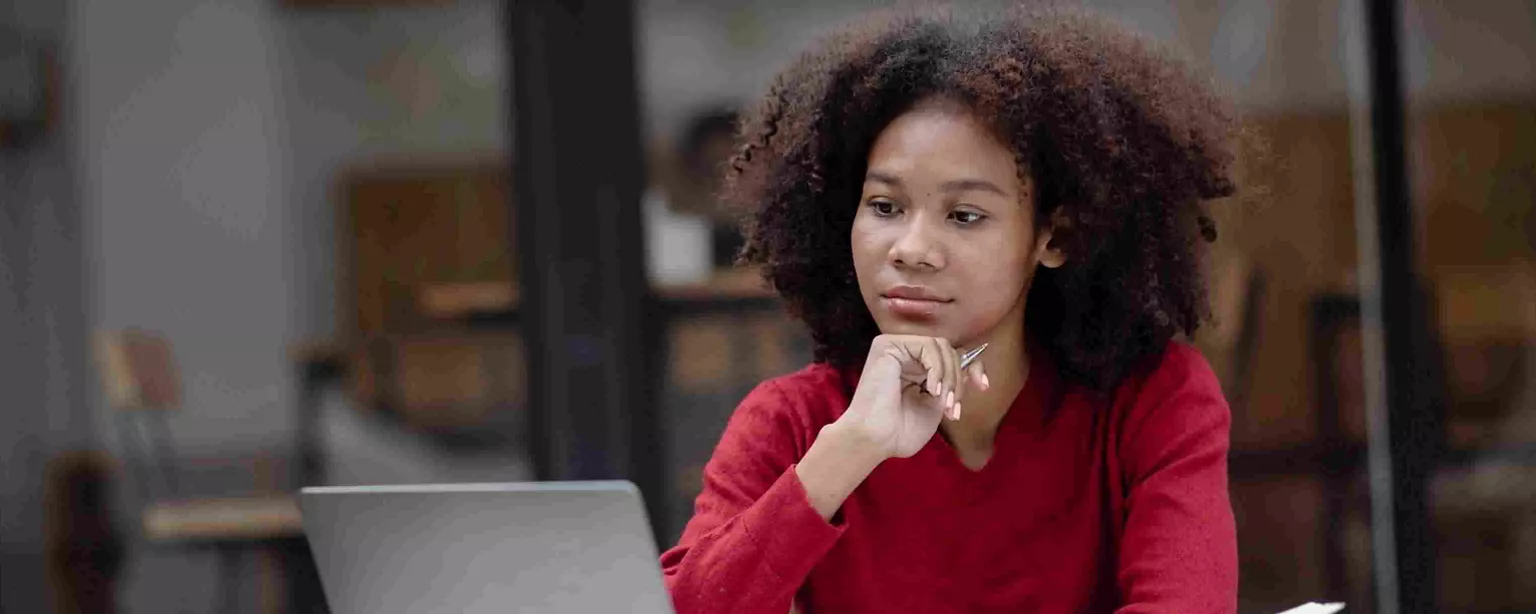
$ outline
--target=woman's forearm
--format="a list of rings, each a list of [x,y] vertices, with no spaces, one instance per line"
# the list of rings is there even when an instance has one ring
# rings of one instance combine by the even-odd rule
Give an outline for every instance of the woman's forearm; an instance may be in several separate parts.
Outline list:
[[[825,519],[830,520],[853,492],[884,459],[876,446],[858,436],[854,431],[834,423],[822,428],[816,440],[795,468],[812,506]]]

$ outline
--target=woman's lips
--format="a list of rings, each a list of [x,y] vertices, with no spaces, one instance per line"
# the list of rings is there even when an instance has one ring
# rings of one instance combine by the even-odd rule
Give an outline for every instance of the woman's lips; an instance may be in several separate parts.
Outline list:
[[[911,320],[931,320],[935,318],[939,309],[948,304],[950,301],[887,296],[883,296],[882,301],[889,312],[899,318]]]

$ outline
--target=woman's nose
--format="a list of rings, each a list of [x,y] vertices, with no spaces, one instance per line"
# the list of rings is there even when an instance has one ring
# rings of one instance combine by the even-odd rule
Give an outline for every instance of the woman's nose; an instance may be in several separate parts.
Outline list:
[[[898,267],[940,269],[944,267],[943,248],[937,234],[921,216],[913,216],[910,222],[903,226],[891,250],[892,263]]]

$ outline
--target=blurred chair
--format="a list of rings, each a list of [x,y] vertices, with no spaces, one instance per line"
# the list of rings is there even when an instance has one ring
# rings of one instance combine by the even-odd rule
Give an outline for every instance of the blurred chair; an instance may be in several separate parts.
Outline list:
[[[82,450],[62,453],[49,461],[46,470],[44,502],[45,560],[53,613],[59,614],[114,614],[118,611],[116,593],[124,548],[122,537],[113,523],[111,483],[115,469],[112,459],[100,451]]]
[[[167,421],[168,414],[181,408],[181,385],[171,346],[164,337],[154,332],[132,329],[99,334],[97,354],[106,395],[114,416],[115,428],[127,457],[125,464],[131,483],[135,484],[134,502],[140,509],[140,525],[136,534],[153,546],[215,550],[220,560],[221,601],[215,611],[234,612],[242,553],[253,549],[262,553],[265,564],[274,548],[294,540],[303,541],[301,520],[294,493],[276,492],[268,471],[258,465],[256,487],[265,493],[196,498],[187,493]],[[276,600],[264,596],[264,601],[275,605]]]
[[[1436,266],[1427,273],[1424,301],[1431,352],[1419,385],[1434,406],[1436,431],[1426,445],[1431,464],[1425,477],[1431,536],[1436,540],[1439,604],[1448,611],[1527,611],[1536,605],[1536,585],[1520,580],[1536,574],[1536,355],[1536,272],[1523,262],[1504,266]],[[1313,357],[1317,371],[1319,431],[1337,446],[1350,450],[1360,468],[1365,448],[1365,382],[1357,295],[1336,295],[1314,299]],[[1331,576],[1350,570],[1358,577],[1369,577],[1369,498],[1361,475],[1339,471],[1328,511]],[[1352,601],[1363,602],[1369,595],[1361,592]]]
[[[1441,556],[1441,604],[1449,610],[1482,611],[1514,607],[1520,609],[1536,608],[1536,586],[1529,580],[1536,575],[1536,366],[1536,268],[1528,262],[1515,261],[1497,266],[1437,266],[1431,270],[1441,350],[1446,357],[1447,429],[1452,461],[1431,477],[1430,492]]]

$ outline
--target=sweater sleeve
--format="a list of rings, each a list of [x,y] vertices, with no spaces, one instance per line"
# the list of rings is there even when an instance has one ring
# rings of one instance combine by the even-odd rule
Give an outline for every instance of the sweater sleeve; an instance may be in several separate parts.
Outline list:
[[[794,467],[816,431],[805,413],[795,411],[781,388],[770,380],[751,392],[735,411],[703,473],[703,489],[695,503],[695,512],[676,546],[661,555],[663,577],[678,614],[729,613],[752,614],[784,614],[791,609],[794,596],[818,561],[829,551],[844,529],[826,522],[814,509]]]
[[[1227,459],[1229,446],[1230,414],[1217,380],[1202,356],[1191,347],[1174,344],[1144,385],[1124,425],[1121,453],[1127,487],[1127,515],[1119,554],[1117,579],[1123,606],[1117,611],[1123,614],[1182,613],[1234,613],[1237,608],[1237,554],[1235,525],[1228,492]]]

